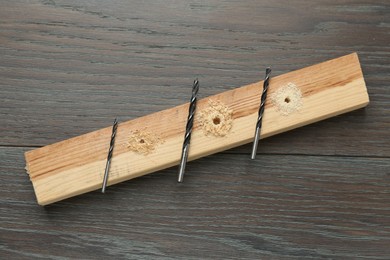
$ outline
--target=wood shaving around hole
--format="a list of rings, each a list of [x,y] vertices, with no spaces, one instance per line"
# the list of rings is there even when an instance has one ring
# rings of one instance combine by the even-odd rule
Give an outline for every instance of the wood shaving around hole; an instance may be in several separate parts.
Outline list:
[[[271,100],[273,104],[277,107],[277,109],[282,115],[286,116],[294,112],[299,110],[302,106],[303,105],[302,98],[302,94],[300,90],[294,83],[290,82],[286,85],[282,86],[275,91],[271,96]]]
[[[153,151],[156,147],[158,144],[163,143],[163,140],[156,135],[147,131],[145,129],[143,130],[136,130],[132,132],[129,138],[127,143],[127,147],[132,151],[145,155],[147,155]]]
[[[211,134],[215,136],[220,136],[220,137],[224,136],[228,134],[232,127],[233,121],[232,115],[234,111],[231,109],[222,102],[218,101],[209,100],[208,107],[202,110],[199,115],[200,120],[200,124],[202,127],[204,134],[207,135]]]

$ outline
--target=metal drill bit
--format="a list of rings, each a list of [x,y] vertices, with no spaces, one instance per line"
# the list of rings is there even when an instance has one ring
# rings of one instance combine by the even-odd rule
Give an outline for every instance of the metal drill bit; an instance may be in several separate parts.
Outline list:
[[[257,151],[258,144],[260,136],[260,133],[262,125],[262,120],[264,112],[266,98],[267,96],[267,92],[269,84],[269,80],[271,72],[271,68],[267,68],[265,77],[263,85],[263,91],[261,96],[261,100],[259,109],[258,116],[255,133],[252,151],[251,155],[251,159],[255,159]]]
[[[184,139],[181,158],[179,171],[178,180],[179,183],[183,181],[183,178],[187,161],[189,150],[190,143],[193,124],[195,112],[196,108],[197,96],[199,89],[199,83],[197,79],[195,79],[193,85],[192,90],[192,94],[189,107],[189,112],[186,127],[186,131]]]
[[[108,176],[110,165],[114,147],[115,142],[115,138],[118,124],[117,118],[115,118],[112,129],[112,133],[110,143],[110,147],[108,153],[107,159],[104,176],[102,187],[102,193],[105,193],[106,185],[107,187]]]

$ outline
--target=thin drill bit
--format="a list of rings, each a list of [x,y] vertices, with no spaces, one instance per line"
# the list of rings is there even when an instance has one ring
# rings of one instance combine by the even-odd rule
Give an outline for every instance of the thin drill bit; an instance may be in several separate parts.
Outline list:
[[[114,147],[115,142],[115,138],[117,130],[118,123],[117,118],[115,118],[112,129],[112,133],[110,143],[110,147],[108,153],[107,159],[104,176],[102,187],[102,193],[105,193],[106,185],[107,187],[108,176],[110,165]]]
[[[183,178],[187,161],[188,156],[191,137],[192,130],[194,119],[195,112],[196,108],[197,96],[199,89],[199,83],[197,79],[195,79],[193,85],[192,90],[192,94],[189,107],[189,112],[186,127],[186,131],[183,144],[182,153],[180,164],[178,180],[179,183],[183,181]]]
[[[258,144],[260,136],[260,133],[262,125],[262,120],[264,112],[266,97],[267,97],[267,93],[271,71],[271,69],[267,67],[265,77],[263,85],[263,91],[261,96],[261,100],[259,109],[258,116],[255,133],[252,151],[251,155],[251,159],[255,159],[257,151]]]

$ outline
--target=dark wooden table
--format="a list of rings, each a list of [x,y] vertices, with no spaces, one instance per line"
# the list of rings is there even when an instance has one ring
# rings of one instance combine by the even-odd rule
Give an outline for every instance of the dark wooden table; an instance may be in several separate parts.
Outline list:
[[[172,1],[64,1],[60,0],[22,1],[1,1],[0,12],[0,178],[0,259],[9,259],[310,259],[314,258],[347,259],[390,259],[390,87],[390,6],[388,1],[344,1],[332,0],[310,1]],[[44,207],[37,206],[32,186],[25,172],[24,152],[110,125],[116,115],[123,121],[188,102],[192,82],[197,76],[201,83],[200,97],[204,97],[263,79],[265,66],[272,66],[274,76],[356,51],[359,56],[372,103],[366,108],[261,141],[256,161],[249,160],[251,146],[247,145],[189,163],[184,184],[176,184],[177,168],[169,169],[110,187],[106,195],[96,191]]]

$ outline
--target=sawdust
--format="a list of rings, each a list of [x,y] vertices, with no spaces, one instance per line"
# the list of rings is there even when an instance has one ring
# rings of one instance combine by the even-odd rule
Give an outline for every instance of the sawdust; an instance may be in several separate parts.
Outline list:
[[[276,106],[278,111],[283,115],[286,116],[292,113],[297,111],[301,108],[303,104],[302,99],[302,94],[300,90],[294,83],[290,82],[288,84],[283,86],[279,88],[271,95],[271,99],[272,103]]]
[[[157,145],[163,143],[164,141],[156,135],[143,129],[144,130],[136,130],[132,132],[128,140],[127,144],[127,148],[128,148],[132,151],[145,155],[147,155],[154,151]]]
[[[208,107],[202,110],[199,114],[199,121],[205,135],[213,134],[211,135],[222,137],[228,134],[232,127],[233,121],[232,116],[233,110],[231,109],[222,102],[218,101],[209,100]]]

